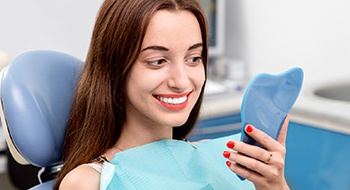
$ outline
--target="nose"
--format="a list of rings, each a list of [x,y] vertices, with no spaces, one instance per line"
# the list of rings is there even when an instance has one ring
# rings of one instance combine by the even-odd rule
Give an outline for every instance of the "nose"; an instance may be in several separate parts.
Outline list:
[[[169,75],[168,86],[172,89],[178,92],[180,92],[184,91],[189,87],[190,83],[190,81],[187,70],[186,69],[186,65],[183,63],[179,62],[172,65],[172,66],[169,70]]]

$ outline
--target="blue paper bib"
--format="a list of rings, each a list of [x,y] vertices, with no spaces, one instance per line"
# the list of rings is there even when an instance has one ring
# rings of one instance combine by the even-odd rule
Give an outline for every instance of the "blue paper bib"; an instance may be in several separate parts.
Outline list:
[[[232,190],[239,189],[245,190],[254,189],[254,185],[248,181],[243,182],[226,166],[224,158],[221,153],[226,149],[226,142],[229,140],[239,140],[239,134],[204,142],[199,144],[193,145],[184,141],[172,140],[162,140],[124,151],[116,154],[110,163],[106,162],[103,164],[101,177],[100,188],[103,190],[107,189],[152,190],[165,189],[184,190],[188,189],[193,190],[210,190],[215,189],[223,190],[228,189]]]

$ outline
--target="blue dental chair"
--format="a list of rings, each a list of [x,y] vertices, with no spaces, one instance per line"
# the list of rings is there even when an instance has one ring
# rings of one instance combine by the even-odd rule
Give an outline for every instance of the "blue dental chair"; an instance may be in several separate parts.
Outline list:
[[[70,111],[75,89],[77,83],[84,64],[81,60],[64,53],[53,51],[36,50],[27,52],[17,57],[1,71],[0,86],[0,108],[1,120],[5,135],[8,147],[14,159],[19,163],[25,165],[32,165],[41,168],[38,174],[38,178],[39,184],[31,188],[32,190],[45,189],[52,189],[55,179],[54,175],[59,172],[62,165],[61,158],[61,152],[66,125]]]

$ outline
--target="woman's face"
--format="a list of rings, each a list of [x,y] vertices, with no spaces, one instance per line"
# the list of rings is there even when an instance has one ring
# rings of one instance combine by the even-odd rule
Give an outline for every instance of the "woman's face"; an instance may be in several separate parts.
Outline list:
[[[199,24],[195,16],[190,11],[174,11],[160,10],[152,17],[148,26],[142,45],[140,54],[136,62],[131,69],[127,82],[127,123],[133,122],[135,124],[153,128],[179,126],[185,123],[200,94],[203,85],[205,80],[205,72],[203,63],[201,57],[203,48],[201,32]]]

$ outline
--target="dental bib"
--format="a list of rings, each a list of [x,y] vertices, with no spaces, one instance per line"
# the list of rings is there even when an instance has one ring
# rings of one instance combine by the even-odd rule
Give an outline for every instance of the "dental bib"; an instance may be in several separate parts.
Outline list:
[[[229,189],[234,190],[238,189],[245,190],[254,189],[254,185],[248,181],[240,181],[238,177],[227,167],[225,163],[226,159],[222,156],[222,152],[227,149],[225,144],[229,140],[239,140],[240,134],[234,135],[207,141],[194,145],[184,141],[174,140],[162,140],[117,153],[109,163],[105,162],[102,167],[102,172],[100,180],[100,189],[105,190],[105,189],[152,190],[161,190],[165,189],[182,190],[187,189],[196,190]]]

